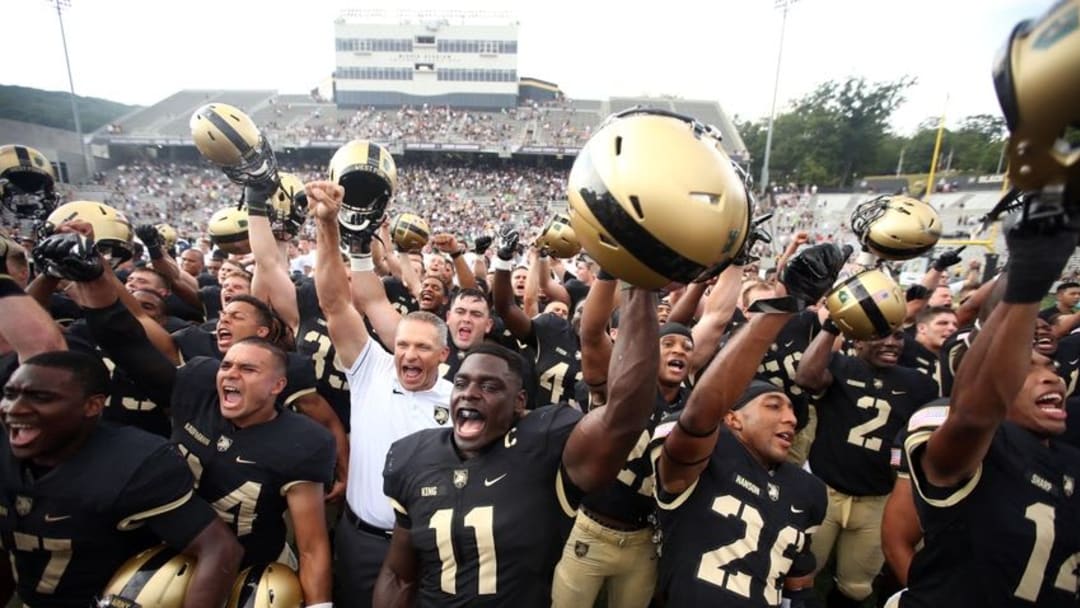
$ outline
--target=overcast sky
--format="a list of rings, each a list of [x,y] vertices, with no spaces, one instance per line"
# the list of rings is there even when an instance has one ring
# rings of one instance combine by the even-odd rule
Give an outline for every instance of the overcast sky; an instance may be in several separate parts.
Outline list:
[[[622,2],[591,0],[443,0],[441,7],[511,10],[520,22],[519,74],[557,82],[569,97],[584,98],[648,94],[717,100],[730,115],[752,118],[768,116],[782,18],[772,0],[677,0]],[[337,0],[274,1],[224,0],[73,0],[63,15],[77,94],[149,106],[182,88],[268,88],[287,93],[308,91],[334,70],[333,18],[346,5]],[[949,95],[947,115],[950,119],[977,113],[999,113],[990,78],[990,63],[1016,21],[1045,12],[1052,0],[799,0],[789,10],[777,110],[824,80],[858,74],[874,80],[890,80],[906,74],[920,79],[893,120],[896,130],[909,133],[922,119],[940,114]],[[0,82],[54,90],[68,90],[57,16],[47,0],[4,0],[6,60],[0,62]],[[431,7],[434,3],[412,2],[407,7]]]

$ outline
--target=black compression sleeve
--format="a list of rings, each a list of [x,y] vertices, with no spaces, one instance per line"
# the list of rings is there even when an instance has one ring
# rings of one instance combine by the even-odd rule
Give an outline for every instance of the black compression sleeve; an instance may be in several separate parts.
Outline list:
[[[84,309],[88,325],[95,340],[106,353],[146,394],[148,398],[161,407],[169,407],[178,369],[153,346],[140,323],[119,301],[104,309]]]

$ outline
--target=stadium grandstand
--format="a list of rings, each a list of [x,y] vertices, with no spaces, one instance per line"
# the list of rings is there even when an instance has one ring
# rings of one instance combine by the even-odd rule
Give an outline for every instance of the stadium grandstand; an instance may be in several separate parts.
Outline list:
[[[537,227],[565,203],[565,180],[575,155],[608,115],[639,106],[686,114],[719,129],[725,150],[737,163],[748,164],[750,156],[732,120],[716,100],[691,100],[669,97],[612,97],[604,99],[571,99],[553,81],[517,74],[517,23],[510,14],[469,11],[405,11],[368,9],[344,11],[335,22],[335,74],[307,94],[284,94],[271,88],[252,90],[186,89],[118,118],[89,135],[96,174],[85,177],[78,161],[78,138],[57,136],[54,129],[25,125],[3,129],[6,139],[37,146],[58,163],[70,197],[104,201],[128,211],[138,221],[169,221],[190,235],[198,234],[214,210],[237,200],[240,191],[200,157],[190,138],[189,118],[196,109],[208,103],[226,103],[246,111],[266,134],[283,167],[307,179],[320,177],[333,151],[351,139],[366,138],[386,145],[396,159],[401,176],[394,206],[430,217],[433,227],[458,227],[466,238],[493,231],[500,221],[510,219]],[[774,212],[769,226],[778,237],[772,248],[779,251],[794,232],[809,231],[817,241],[844,235],[849,214],[868,195],[899,190],[908,184],[901,179],[862,183],[856,193],[819,193],[813,188],[790,188],[759,202],[760,212]],[[966,239],[977,219],[997,201],[996,184],[977,183],[974,176],[957,191],[934,195],[948,235]]]

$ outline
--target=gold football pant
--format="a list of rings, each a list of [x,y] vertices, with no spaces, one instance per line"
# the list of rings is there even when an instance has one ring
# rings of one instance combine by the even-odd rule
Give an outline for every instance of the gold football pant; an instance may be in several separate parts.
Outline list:
[[[617,531],[600,524],[579,510],[572,530],[564,547],[563,555],[556,567],[552,587],[552,608],[575,608],[593,606],[602,586],[607,582],[608,608],[644,608],[648,606],[654,591],[657,575],[657,558],[651,527],[631,532]]]
[[[887,495],[862,497],[846,495],[828,486],[828,511],[820,528],[812,537],[811,550],[817,562],[818,571],[824,567],[835,546],[836,556],[836,584],[844,595],[855,600],[863,600],[872,593],[872,583],[884,564],[884,555],[881,548],[881,523]]]

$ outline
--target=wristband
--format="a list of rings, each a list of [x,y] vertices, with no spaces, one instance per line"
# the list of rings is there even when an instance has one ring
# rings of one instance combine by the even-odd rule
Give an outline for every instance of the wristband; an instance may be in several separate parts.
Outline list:
[[[605,270],[601,269],[596,275],[598,279],[607,281],[611,281],[616,280],[616,277]]]
[[[4,274],[0,274],[0,298],[12,296],[26,295],[26,293],[10,275]]]
[[[509,272],[513,270],[513,264],[512,260],[504,260],[496,256],[492,261],[491,268],[496,271],[505,271]]]
[[[366,254],[350,254],[350,267],[352,272],[365,272],[374,270],[374,264],[370,253]]]
[[[309,604],[305,605],[305,608],[333,608],[333,602],[322,602],[315,604]]]
[[[680,431],[694,438],[707,438],[712,436],[716,432],[720,425],[715,426],[707,432],[702,433],[690,429],[683,424],[681,420],[681,415],[676,420],[676,424]]]
[[[822,324],[822,330],[835,336],[842,334],[840,328],[833,322],[831,318],[827,318]]]
[[[459,249],[449,254],[452,259],[456,259],[462,256],[464,252],[464,250],[463,249]]]
[[[150,259],[154,261],[162,259],[164,256],[164,252],[162,247],[158,246],[156,247],[148,247],[147,249]]]

